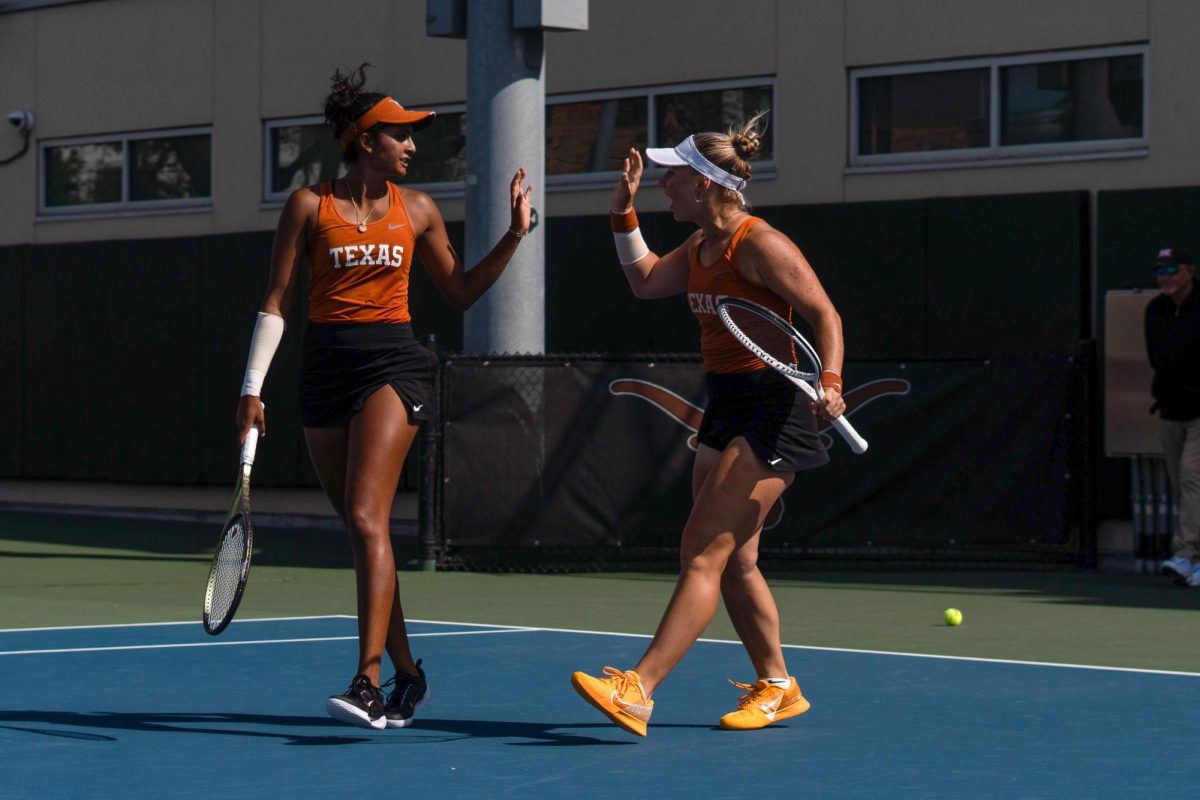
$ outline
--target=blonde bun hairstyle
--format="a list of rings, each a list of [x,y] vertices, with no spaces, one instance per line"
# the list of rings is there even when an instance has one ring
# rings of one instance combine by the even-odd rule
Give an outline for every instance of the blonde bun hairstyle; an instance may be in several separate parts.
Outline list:
[[[725,133],[698,133],[692,138],[698,151],[711,162],[725,171],[749,181],[753,169],[749,162],[759,154],[763,145],[762,138],[766,130],[764,119],[769,112],[764,108],[740,125],[732,127]],[[740,191],[716,186],[717,198],[722,204],[736,203],[747,210],[750,206]]]

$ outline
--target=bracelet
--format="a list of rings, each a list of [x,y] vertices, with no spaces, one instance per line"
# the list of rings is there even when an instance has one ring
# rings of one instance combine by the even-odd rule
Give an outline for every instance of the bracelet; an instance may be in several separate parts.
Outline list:
[[[528,230],[524,231],[519,231],[511,227],[507,231],[518,239],[525,237],[529,232]]]

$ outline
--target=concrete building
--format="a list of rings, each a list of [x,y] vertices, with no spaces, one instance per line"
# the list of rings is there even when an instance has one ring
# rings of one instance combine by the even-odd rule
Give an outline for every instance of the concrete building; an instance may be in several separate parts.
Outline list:
[[[1082,346],[1103,349],[1105,292],[1150,283],[1149,260],[1166,241],[1197,247],[1200,175],[1193,134],[1200,126],[1192,53],[1200,35],[1200,6],[1190,0],[751,0],[744,2],[591,0],[587,30],[546,34],[544,130],[531,119],[531,135],[546,136],[546,179],[540,211],[547,230],[547,351],[645,352],[689,349],[692,336],[674,307],[633,310],[611,257],[604,216],[619,160],[628,147],[672,145],[693,130],[716,129],[768,107],[768,145],[746,194],[753,204],[802,246],[843,309],[850,359],[939,359],[1071,356]],[[181,483],[221,480],[227,460],[208,445],[234,391],[279,209],[291,188],[338,174],[337,146],[321,125],[321,102],[334,71],[370,62],[369,83],[411,107],[438,109],[440,121],[419,135],[415,184],[431,193],[461,238],[466,181],[467,42],[426,36],[427,0],[363,0],[335,6],[316,0],[0,0],[0,110],[10,121],[0,132],[0,339],[0,370],[16,378],[0,395],[0,412],[23,422],[0,449],[0,476],[122,480],[141,475],[125,465],[129,435],[146,423],[189,460],[165,465],[157,480]],[[1100,515],[1122,515],[1125,474],[1092,443],[1087,459],[1100,475]],[[157,420],[126,410],[112,385],[144,383],[148,363],[163,395]],[[648,239],[680,240],[659,193],[648,184],[637,200]],[[461,317],[418,298],[426,325],[450,350],[461,344]],[[271,473],[280,484],[312,482],[298,442]],[[44,446],[47,427],[68,442],[103,427],[108,438],[83,455]],[[295,341],[281,351],[280,381],[294,380]],[[1094,374],[1080,399],[1096,415],[1102,404]],[[287,399],[275,407],[288,425],[295,413]],[[603,300],[606,326],[589,313]],[[157,331],[148,341],[131,319]]]
[[[1200,106],[1193,101],[1191,44],[1200,32],[1200,11],[1189,0],[965,0],[949,3],[932,0],[749,0],[736,8],[716,0],[653,3],[607,0],[591,3],[589,30],[547,36],[546,72],[551,144],[546,214],[592,215],[604,209],[615,151],[627,141],[640,144],[674,95],[739,90],[770,107],[773,159],[761,168],[749,195],[757,205],[832,203],[1040,191],[1125,189],[1200,184],[1191,133],[1200,122]],[[68,242],[270,230],[275,220],[281,188],[271,183],[272,136],[293,121],[314,122],[332,71],[372,62],[371,81],[411,106],[440,108],[456,123],[466,97],[466,43],[425,36],[426,0],[364,0],[334,9],[318,0],[20,0],[0,3],[0,99],[5,111],[31,109],[37,119],[30,153],[2,168],[0,244]],[[78,202],[53,195],[53,159],[63,147],[128,146],[145,137],[194,136],[208,157],[209,175],[186,202],[133,197],[115,204]],[[575,159],[556,164],[555,144],[607,136],[614,142],[598,163]],[[447,219],[462,218],[461,175],[448,168],[432,173]],[[443,124],[425,146],[442,157],[459,155],[461,132]],[[20,133],[10,126],[0,131],[0,159],[20,148]],[[613,99],[620,122],[586,118]],[[662,205],[651,191],[639,200],[650,211]],[[891,143],[879,143],[879,130],[891,128]]]

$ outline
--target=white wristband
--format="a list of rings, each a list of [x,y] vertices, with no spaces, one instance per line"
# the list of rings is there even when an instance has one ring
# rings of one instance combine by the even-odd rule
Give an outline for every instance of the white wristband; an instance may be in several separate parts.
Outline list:
[[[613,235],[619,261],[622,266],[630,265],[643,258],[650,252],[640,232],[640,227],[630,232],[624,233],[614,232]]]
[[[250,349],[241,395],[259,396],[268,370],[287,325],[281,316],[259,312],[251,340]]]

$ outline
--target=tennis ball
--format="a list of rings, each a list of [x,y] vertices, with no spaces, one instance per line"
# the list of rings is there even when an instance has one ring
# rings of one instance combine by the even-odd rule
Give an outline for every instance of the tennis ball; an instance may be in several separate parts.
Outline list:
[[[955,608],[947,608],[944,613],[944,620],[946,625],[951,626],[959,626],[963,620],[963,615],[961,611]]]

